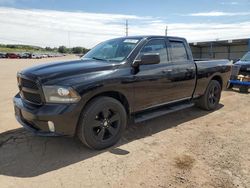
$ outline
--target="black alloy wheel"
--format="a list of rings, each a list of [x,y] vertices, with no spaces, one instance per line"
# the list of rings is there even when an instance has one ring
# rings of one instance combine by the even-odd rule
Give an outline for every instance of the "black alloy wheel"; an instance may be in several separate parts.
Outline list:
[[[220,91],[221,93],[219,86],[216,84],[215,84],[210,87],[210,88],[208,100],[210,105],[212,106],[217,105],[220,98]]]
[[[119,113],[113,109],[109,107],[106,107],[96,114],[95,115],[93,118],[91,125],[93,126],[93,130],[92,128],[93,133],[97,138],[98,140],[102,141],[102,142],[107,140],[110,139],[117,134],[121,125]]]
[[[127,120],[127,114],[125,109],[123,105],[117,100],[113,98],[109,97],[98,97],[90,102],[87,106],[83,111],[79,123],[77,133],[79,138],[84,144],[90,148],[95,149],[103,149],[111,146],[117,143],[121,137],[124,130],[126,126]]]
[[[196,100],[196,105],[201,108],[205,110],[215,110],[218,106],[221,96],[221,87],[220,83],[216,80],[211,80],[208,85],[206,90],[203,96],[197,101]]]

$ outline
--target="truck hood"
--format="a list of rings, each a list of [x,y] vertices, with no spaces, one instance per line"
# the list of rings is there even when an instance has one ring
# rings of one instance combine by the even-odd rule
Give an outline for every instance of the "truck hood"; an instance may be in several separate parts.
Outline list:
[[[250,67],[250,61],[238,61],[234,64],[237,65],[249,65]]]
[[[46,83],[55,84],[52,82],[56,81],[60,81],[65,80],[72,78],[78,78],[83,76],[85,77],[92,73],[101,72],[105,71],[108,72],[113,71],[117,65],[118,64],[112,64],[108,62],[90,59],[80,59],[82,60],[77,60],[71,61],[61,62],[45,64],[40,65],[29,68],[24,70],[19,73],[22,74],[33,79],[37,79],[42,83]]]

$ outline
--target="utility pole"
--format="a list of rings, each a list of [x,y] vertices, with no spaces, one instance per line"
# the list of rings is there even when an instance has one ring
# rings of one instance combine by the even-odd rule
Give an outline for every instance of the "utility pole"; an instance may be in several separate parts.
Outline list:
[[[168,36],[168,26],[166,26],[165,32],[165,36]]]
[[[127,37],[128,35],[128,20],[126,20],[125,31]]]
[[[249,37],[248,44],[248,51],[250,51],[250,39]]]
[[[69,49],[71,45],[70,36],[70,31],[68,31],[68,45]]]

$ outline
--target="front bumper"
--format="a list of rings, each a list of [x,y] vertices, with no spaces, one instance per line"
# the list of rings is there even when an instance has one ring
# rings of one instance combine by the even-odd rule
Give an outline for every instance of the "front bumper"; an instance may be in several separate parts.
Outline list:
[[[15,112],[16,119],[22,126],[30,131],[35,134],[41,136],[60,136],[64,135],[69,136],[74,136],[78,121],[81,112],[81,108],[76,104],[55,104],[33,105],[26,102],[21,98],[18,93],[13,100]],[[48,121],[53,122],[55,130],[51,130],[48,125]]]

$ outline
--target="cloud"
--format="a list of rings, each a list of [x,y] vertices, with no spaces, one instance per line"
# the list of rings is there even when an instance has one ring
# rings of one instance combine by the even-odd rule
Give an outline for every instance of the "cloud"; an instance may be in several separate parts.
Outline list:
[[[231,24],[215,23],[217,22],[211,23],[201,23],[195,24],[197,23],[189,24],[182,23],[172,24],[168,25],[170,30],[169,32],[172,36],[172,34],[179,36],[183,36],[187,38],[189,42],[204,41],[208,41],[218,39],[225,39],[223,40],[230,39],[249,38],[250,25],[250,21],[246,22],[236,23]]]
[[[116,37],[121,37],[125,35],[125,20],[129,19],[129,35],[165,35],[166,21],[160,18],[148,17],[142,17],[134,15],[110,14],[106,14],[79,12],[69,12],[46,10],[28,10],[0,7],[0,43],[18,43],[42,46],[57,46],[62,45],[71,46],[82,46],[90,48],[102,41],[105,40]],[[250,21],[233,24],[209,23],[168,23],[169,35],[184,37],[191,41],[213,40],[217,38],[224,39],[241,38],[249,36],[250,26]]]
[[[28,10],[0,7],[0,22],[1,26],[0,31],[0,40],[19,42],[25,42],[43,46],[49,45],[51,46],[64,45],[69,43],[68,40],[73,45],[85,45],[89,48],[99,42],[108,38],[116,37],[124,35],[125,19],[139,23],[153,19],[149,17],[139,17],[135,15],[109,14],[90,13],[80,12],[68,12],[45,10]]]
[[[249,16],[250,14],[250,12],[224,12],[216,11],[212,11],[210,12],[204,12],[194,13],[188,14],[188,16],[203,17],[212,17],[227,16]]]
[[[238,5],[240,3],[235,1],[233,2],[222,2],[219,4],[226,5]]]

